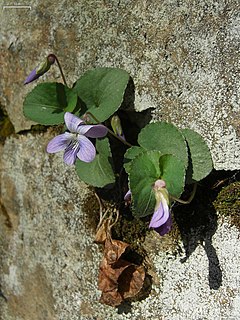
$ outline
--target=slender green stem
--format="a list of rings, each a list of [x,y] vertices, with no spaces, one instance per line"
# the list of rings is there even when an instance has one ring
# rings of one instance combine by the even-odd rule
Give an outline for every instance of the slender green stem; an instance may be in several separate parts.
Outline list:
[[[116,134],[110,129],[108,127],[108,132],[112,135],[117,139],[126,145],[130,147],[132,147],[132,145],[120,137]],[[97,123],[101,123],[100,122],[91,112],[86,112],[86,114],[91,116]]]
[[[178,202],[182,204],[189,204],[193,199],[196,193],[197,187],[197,183],[194,183],[193,190],[191,195],[188,200],[185,201],[177,198],[171,195],[170,196],[173,200]]]
[[[59,69],[64,83],[67,87],[67,84],[63,71],[60,63],[57,57],[54,55]]]
[[[109,133],[115,137],[117,139],[126,145],[130,147],[132,147],[132,145],[117,135],[111,130],[108,128]]]
[[[97,123],[101,123],[100,122],[92,113],[88,111],[89,112],[84,113],[87,115],[90,115]]]

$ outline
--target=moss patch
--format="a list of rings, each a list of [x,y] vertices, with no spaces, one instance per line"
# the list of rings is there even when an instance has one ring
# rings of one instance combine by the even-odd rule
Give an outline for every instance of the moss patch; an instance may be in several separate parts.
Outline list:
[[[87,221],[87,226],[95,236],[97,226],[98,224],[100,215],[99,214],[99,204],[92,190],[92,193],[89,189],[90,192],[89,193],[83,202],[82,207],[83,212],[86,213]]]
[[[234,182],[227,186],[222,189],[214,202],[214,206],[217,212],[218,210],[220,216],[221,215],[222,215],[230,217],[230,219],[231,223],[238,227],[239,231],[240,229],[240,182]]]
[[[145,221],[138,219],[133,218],[130,212],[129,211],[129,216],[124,213],[120,212],[119,218],[118,221],[112,230],[114,239],[115,238],[121,240],[130,244],[132,249],[138,254],[142,256],[143,256],[147,255],[143,247],[143,244],[145,240],[146,235],[149,230]]]
[[[0,143],[3,143],[7,137],[14,133],[14,128],[9,118],[5,112],[1,109],[1,105],[0,107]]]

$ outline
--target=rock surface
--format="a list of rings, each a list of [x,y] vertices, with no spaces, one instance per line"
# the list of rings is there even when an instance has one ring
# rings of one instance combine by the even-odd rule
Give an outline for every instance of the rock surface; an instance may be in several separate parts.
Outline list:
[[[204,239],[198,236],[199,229],[191,229],[187,240],[180,236],[176,223],[170,234],[160,238],[151,230],[142,245],[147,254],[148,272],[153,279],[150,293],[140,300],[113,309],[98,302],[101,292],[97,290],[98,269],[102,256],[102,249],[94,243],[94,235],[98,214],[98,203],[92,192],[77,176],[74,169],[65,165],[60,154],[48,155],[45,151],[47,142],[55,135],[50,129],[44,133],[22,133],[10,136],[0,148],[0,320],[126,320],[157,320],[240,319],[240,294],[239,271],[240,259],[239,230],[225,217],[217,220],[210,216],[210,226]],[[131,0],[108,0],[54,1],[31,0],[20,2],[32,8],[7,8],[7,1],[0,1],[1,52],[0,59],[1,66],[0,107],[7,112],[17,132],[30,129],[33,123],[22,116],[22,104],[25,96],[36,84],[23,87],[23,82],[28,73],[51,51],[57,54],[65,70],[67,81],[71,85],[88,69],[100,66],[120,67],[129,72],[135,82],[135,108],[138,112],[152,107],[153,120],[161,119],[171,121],[180,127],[190,127],[203,135],[211,150],[216,169],[234,170],[240,168],[239,143],[239,34],[240,6],[238,0],[225,1]],[[62,81],[57,68],[53,67],[50,72],[38,81]],[[186,258],[185,249],[190,249],[191,254]]]
[[[35,135],[29,134],[8,138],[1,150],[1,167],[0,248],[0,278],[1,290],[5,298],[0,296],[0,320],[50,320],[54,319],[89,320],[113,319],[120,320],[130,319],[139,320],[152,319],[156,320],[209,319],[238,319],[240,315],[239,268],[240,260],[239,231],[224,218],[219,220],[218,227],[214,218],[201,246],[196,230],[192,230],[189,241],[194,248],[190,257],[186,260],[183,244],[175,225],[171,233],[161,238],[151,230],[148,234],[143,245],[148,257],[150,267],[148,271],[152,278],[152,288],[150,294],[142,300],[116,308],[101,305],[98,301],[101,293],[97,289],[98,269],[102,256],[101,248],[94,244],[94,230],[97,222],[98,206],[95,197],[77,177],[74,168],[64,165],[61,154],[47,155],[44,148],[54,133],[50,132]]]
[[[24,118],[20,112],[24,97],[34,86],[23,87],[23,82],[28,73],[50,52],[56,53],[62,62],[69,85],[74,83],[81,74],[91,68],[102,66],[120,67],[129,72],[135,82],[135,108],[139,111],[152,107],[154,119],[162,119],[173,122],[181,127],[190,127],[203,135],[211,150],[216,169],[234,170],[240,168],[239,143],[239,34],[240,6],[238,0],[224,1],[176,1],[143,0],[99,1],[92,0],[70,1],[63,0],[57,1],[30,0],[26,3],[32,8],[5,8],[1,12],[0,26],[2,31],[1,38],[2,94],[0,103],[7,111],[16,131],[28,129],[32,123]],[[57,67],[53,69],[39,81],[54,80],[61,81]]]

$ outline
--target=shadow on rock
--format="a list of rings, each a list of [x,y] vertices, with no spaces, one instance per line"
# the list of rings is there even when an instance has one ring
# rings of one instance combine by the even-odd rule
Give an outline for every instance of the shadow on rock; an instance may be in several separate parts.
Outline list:
[[[195,250],[200,243],[203,247],[209,260],[209,287],[216,290],[222,285],[222,272],[216,251],[212,244],[212,238],[217,229],[217,215],[214,207],[212,203],[217,193],[210,188],[209,178],[203,181],[201,185],[197,187],[197,192],[193,201],[188,205],[176,205],[173,210],[176,221],[180,231],[186,255],[181,261],[182,263],[186,262],[189,257]]]
[[[152,277],[148,274],[146,274],[146,275],[143,286],[141,290],[138,295],[134,298],[127,301],[125,301],[120,305],[118,307],[118,314],[127,314],[132,313],[132,302],[140,301],[145,300],[148,296],[149,298],[152,288]]]
[[[118,314],[127,314],[132,312],[132,306],[131,302],[130,302],[126,301],[128,302],[123,302],[122,304],[118,306]]]

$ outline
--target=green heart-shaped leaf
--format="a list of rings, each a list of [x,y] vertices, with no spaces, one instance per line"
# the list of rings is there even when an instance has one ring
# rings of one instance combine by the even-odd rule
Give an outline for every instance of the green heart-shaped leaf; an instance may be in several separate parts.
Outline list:
[[[139,135],[138,140],[139,145],[148,150],[157,150],[164,154],[172,154],[176,156],[181,160],[187,169],[188,163],[188,157],[187,146],[184,138],[180,130],[179,130],[172,124],[165,122],[157,122],[149,124],[142,129]]]
[[[182,132],[187,142],[189,154],[190,161],[189,162],[189,167],[187,173],[188,183],[194,182],[192,180],[198,181],[202,179],[208,175],[212,171],[213,167],[211,154],[207,145],[201,135],[194,131],[190,129],[183,129]]]
[[[133,203],[133,214],[138,217],[143,217],[152,213],[153,215],[155,203],[155,195],[153,190],[153,186],[156,180],[161,179],[166,182],[166,187],[170,194],[175,197],[180,197],[181,194],[184,188],[185,172],[185,168],[182,162],[176,157],[172,155],[161,155],[161,153],[157,151],[146,151],[140,154],[133,159],[129,168],[129,175],[130,189],[132,193]]]
[[[123,100],[124,95],[129,79],[129,74],[125,71],[121,69],[113,68],[98,68],[86,72],[75,84],[74,89],[77,93],[81,101],[85,104],[86,108],[81,114],[85,113],[86,111],[90,112],[101,122],[102,122],[109,118],[120,106]]]
[[[69,88],[60,83],[56,83],[42,83],[38,85],[29,93],[25,99],[23,106],[23,110],[24,114],[27,118],[32,120],[40,124],[45,125],[52,125],[59,124],[64,122],[64,114],[67,107],[71,106],[70,110],[75,108],[74,103],[76,106],[77,99],[76,94],[71,91],[73,90]]]
[[[96,148],[98,153],[95,158],[92,162],[88,163],[78,160],[76,162],[76,169],[77,173],[81,180],[90,185],[97,187],[103,187],[110,184],[114,183],[115,179],[111,163],[112,159],[110,147],[109,142],[107,137],[101,140],[97,139],[96,144]]]
[[[152,190],[152,187],[154,183],[160,176],[159,159],[161,154],[157,151],[147,151],[137,156],[131,161],[131,165],[129,175],[130,189],[132,193],[133,203],[133,212],[135,216],[139,217],[143,217],[153,213],[154,208],[155,204],[155,197]]]
[[[125,152],[124,159],[124,167],[127,173],[129,173],[132,161],[135,157],[141,153],[145,152],[146,150],[142,148],[137,146],[134,146],[130,148]]]

